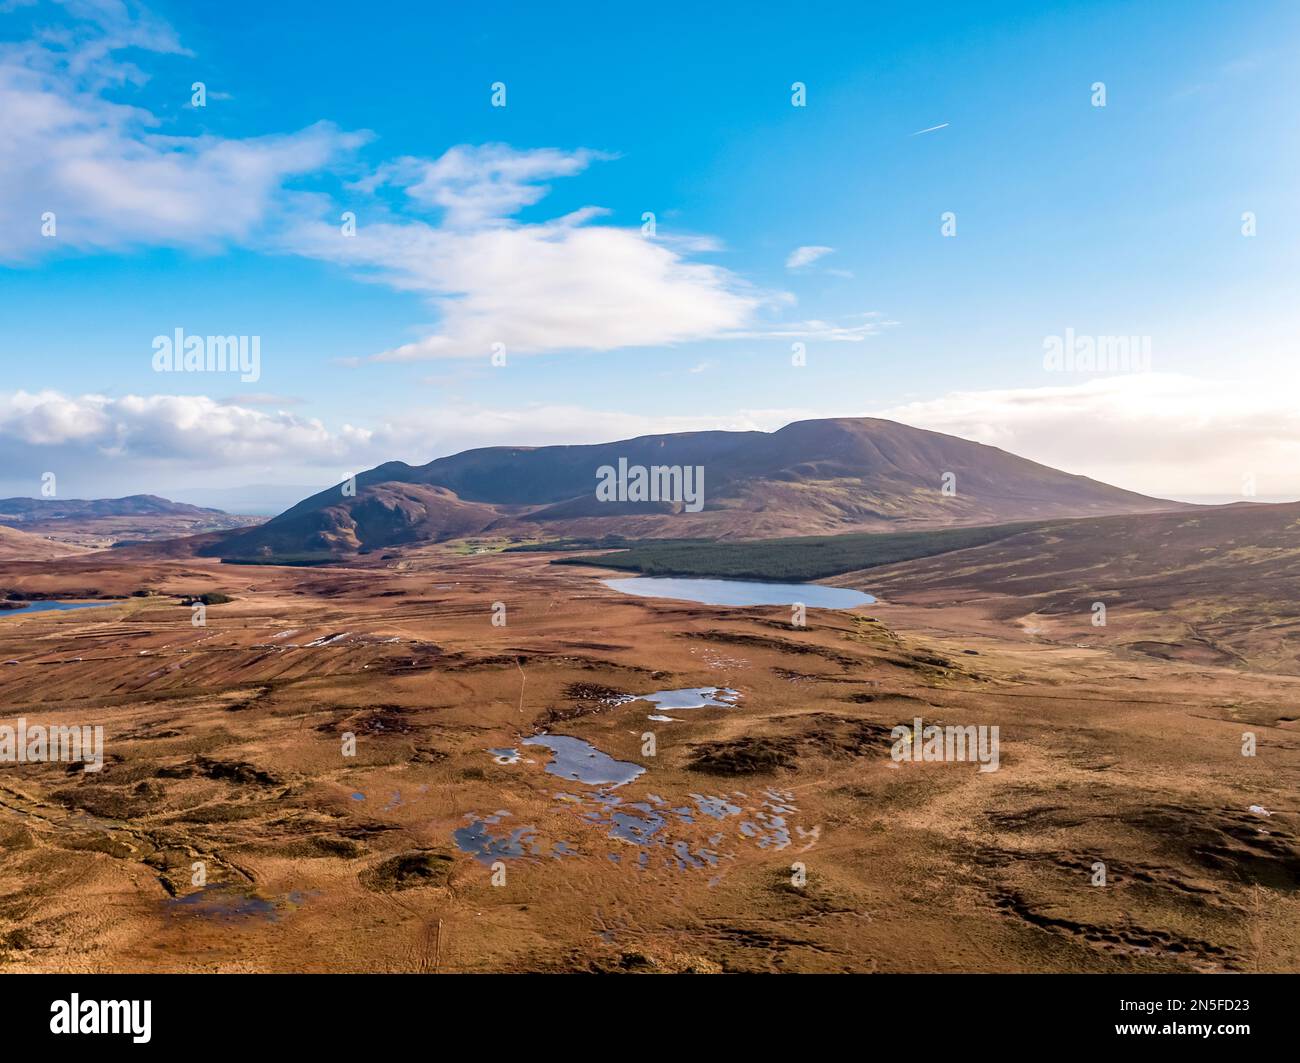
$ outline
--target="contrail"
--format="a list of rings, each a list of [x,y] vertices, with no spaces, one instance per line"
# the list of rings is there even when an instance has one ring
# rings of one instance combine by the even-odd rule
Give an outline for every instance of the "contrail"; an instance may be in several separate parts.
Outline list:
[[[909,136],[915,136],[920,135],[948,127],[949,123],[944,123],[914,132]]]

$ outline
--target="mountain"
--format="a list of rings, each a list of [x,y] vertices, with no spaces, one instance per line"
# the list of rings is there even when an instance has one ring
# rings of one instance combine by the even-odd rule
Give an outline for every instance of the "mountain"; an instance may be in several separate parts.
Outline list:
[[[488,534],[538,538],[603,536],[736,539],[858,531],[878,531],[995,523],[1016,520],[1184,509],[1183,504],[1151,498],[1044,466],[989,446],[888,421],[864,418],[799,421],[772,433],[714,431],[647,436],[596,445],[481,448],[438,459],[419,467],[393,461],[357,476],[355,496],[340,485],[311,496],[256,529],[232,532],[201,548],[202,553],[229,558],[327,558],[402,544]],[[601,501],[596,490],[601,467],[618,467],[621,459],[629,466],[678,466],[703,468],[702,510],[694,513],[685,501]],[[942,492],[946,476],[955,487],[955,495]]]
[[[208,518],[224,516],[222,511],[179,503],[154,495],[135,495],[112,499],[39,499],[19,497],[0,499],[0,524],[15,526],[20,524],[58,519],[92,519],[131,516],[174,516]]]

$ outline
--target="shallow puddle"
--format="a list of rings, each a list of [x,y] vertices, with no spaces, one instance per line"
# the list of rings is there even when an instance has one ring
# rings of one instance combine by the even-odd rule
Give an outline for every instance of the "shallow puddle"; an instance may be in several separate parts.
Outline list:
[[[214,884],[184,896],[170,899],[167,903],[168,908],[175,912],[185,912],[225,922],[230,922],[247,919],[260,919],[271,922],[278,920],[278,909],[276,903],[269,899],[225,885]],[[301,901],[290,898],[296,904]]]
[[[474,856],[482,862],[490,864],[501,858],[519,858],[527,855],[528,849],[537,836],[536,828],[529,826],[519,827],[501,834],[493,834],[488,828],[499,824],[509,813],[499,812],[488,817],[467,816],[472,822],[452,832],[454,840],[460,850]]]
[[[466,815],[471,823],[452,832],[454,840],[460,850],[472,855],[481,862],[490,865],[498,860],[531,857],[546,857],[559,858],[583,855],[563,839],[548,846],[540,840],[536,828],[529,825],[494,834],[489,828],[497,825],[510,813],[500,810],[493,815],[482,817],[472,814]]]

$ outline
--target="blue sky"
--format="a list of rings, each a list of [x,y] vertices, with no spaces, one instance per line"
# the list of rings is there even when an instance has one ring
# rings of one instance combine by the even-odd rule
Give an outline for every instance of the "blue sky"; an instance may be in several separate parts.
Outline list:
[[[1294,400],[1300,212],[1297,202],[1300,11],[1288,3],[1109,3],[610,5],[156,4],[0,3],[0,108],[19,128],[0,151],[0,492],[34,494],[44,470],[58,471],[65,496],[268,483],[317,484],[392,457],[416,463],[469,446],[583,441],[702,427],[775,427],[800,417],[875,414],[962,435],[1131,488],[1179,497],[1232,496],[1250,479],[1262,497],[1300,497],[1300,413]],[[151,340],[180,326],[186,333],[259,336],[261,379],[153,372]],[[1043,341],[1069,331],[1086,336],[1149,337],[1150,372],[1046,371]],[[354,238],[338,231],[345,210],[358,216]],[[190,106],[193,82],[206,85],[206,107]],[[506,107],[491,106],[492,83],[506,84]],[[791,106],[792,83],[806,84],[806,107]],[[44,211],[56,215],[57,235],[39,235]],[[492,343],[505,343],[506,366],[489,364]],[[793,342],[805,344],[807,365],[791,365]],[[943,213],[956,214],[956,236],[941,234]]]

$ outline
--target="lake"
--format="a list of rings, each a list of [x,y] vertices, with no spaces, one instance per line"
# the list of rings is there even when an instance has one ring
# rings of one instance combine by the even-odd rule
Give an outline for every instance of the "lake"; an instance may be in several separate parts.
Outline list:
[[[49,600],[39,600],[25,603],[21,607],[0,609],[0,618],[10,615],[28,614],[37,612],[52,611],[63,611],[99,607],[105,607],[120,603],[116,601],[75,602]]]
[[[854,590],[809,583],[784,584],[754,581],[688,578],[634,577],[601,580],[604,585],[620,592],[643,597],[655,597],[691,601],[704,604],[728,606],[789,605],[797,603],[816,608],[848,609],[875,602],[874,596]]]

